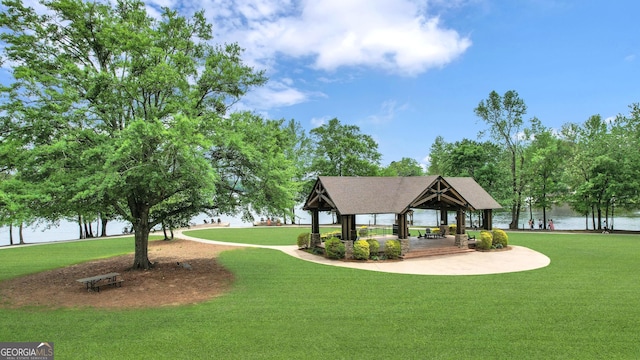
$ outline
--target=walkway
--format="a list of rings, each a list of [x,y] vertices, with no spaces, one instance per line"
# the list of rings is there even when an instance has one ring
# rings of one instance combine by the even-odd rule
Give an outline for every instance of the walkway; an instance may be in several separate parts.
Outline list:
[[[453,255],[434,256],[397,261],[374,261],[364,262],[331,260],[299,250],[296,245],[288,246],[268,246],[249,244],[240,244],[218,241],[206,240],[184,235],[181,231],[177,231],[175,236],[183,239],[205,243],[231,246],[265,248],[279,250],[289,255],[303,260],[325,265],[336,266],[365,270],[405,274],[428,275],[475,275],[494,274],[525,271],[542,268],[550,265],[550,260],[547,256],[525,247],[517,246],[510,246],[511,250],[491,252],[475,252]]]

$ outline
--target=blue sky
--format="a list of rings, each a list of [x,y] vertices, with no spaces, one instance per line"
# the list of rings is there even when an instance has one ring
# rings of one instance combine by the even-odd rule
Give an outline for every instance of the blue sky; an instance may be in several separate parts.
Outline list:
[[[244,60],[256,68],[265,70],[270,80],[267,86],[253,91],[238,105],[276,119],[295,119],[309,130],[335,117],[345,124],[354,124],[378,142],[383,164],[409,156],[426,165],[430,146],[438,134],[450,143],[464,138],[477,139],[478,132],[487,128],[474,114],[474,108],[494,90],[502,94],[508,90],[516,90],[528,106],[527,120],[536,115],[546,127],[559,128],[567,122],[584,122],[590,115],[599,114],[606,118],[626,113],[629,105],[640,100],[640,23],[637,19],[640,9],[640,2],[616,0],[602,1],[588,0],[288,0],[153,0],[145,2],[152,15],[162,6],[178,9],[186,15],[203,8],[214,27],[215,42],[236,42],[246,49]]]

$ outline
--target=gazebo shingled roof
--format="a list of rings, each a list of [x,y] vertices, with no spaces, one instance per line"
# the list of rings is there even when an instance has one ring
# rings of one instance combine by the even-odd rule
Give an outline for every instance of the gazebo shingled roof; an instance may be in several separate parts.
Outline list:
[[[362,214],[380,214],[389,213],[400,214],[406,212],[412,207],[434,209],[439,209],[444,201],[440,199],[415,206],[413,204],[419,203],[420,198],[428,195],[430,190],[437,181],[450,185],[449,190],[453,191],[460,196],[465,208],[471,210],[496,209],[502,208],[472,177],[443,177],[435,175],[433,176],[403,177],[347,177],[319,176],[313,191],[309,196],[304,206],[305,210],[316,209],[323,211],[335,210],[343,215]],[[455,204],[449,204],[451,208],[456,208]]]

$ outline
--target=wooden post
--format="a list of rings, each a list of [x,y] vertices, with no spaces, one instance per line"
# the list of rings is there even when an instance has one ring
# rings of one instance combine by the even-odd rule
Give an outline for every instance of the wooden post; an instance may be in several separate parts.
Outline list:
[[[398,239],[406,239],[407,237],[407,223],[406,214],[397,214],[398,232]]]
[[[312,216],[311,233],[320,233],[319,226],[319,212],[317,209],[313,209],[312,212]]]
[[[492,210],[490,209],[485,209],[484,211],[483,220],[482,229],[487,230],[492,230]]]
[[[321,240],[319,226],[319,212],[317,209],[313,209],[312,212],[311,221],[312,219],[311,230],[310,245],[312,248],[321,245]]]

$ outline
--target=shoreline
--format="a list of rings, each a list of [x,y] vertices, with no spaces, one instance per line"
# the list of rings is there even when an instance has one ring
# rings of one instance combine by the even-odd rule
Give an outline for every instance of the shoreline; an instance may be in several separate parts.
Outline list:
[[[102,237],[95,237],[80,239],[54,240],[39,242],[26,242],[22,244],[17,243],[12,245],[8,244],[0,245],[0,250],[10,248],[15,248],[48,244],[63,243],[86,241],[127,237],[133,236],[133,234],[119,234],[115,235],[109,235]],[[507,232],[511,232],[547,234],[561,233],[566,234],[583,234],[606,235],[600,230],[544,230],[536,229],[532,230],[526,229],[512,229],[498,228]],[[229,223],[224,223],[220,224],[199,224],[186,228],[174,229],[174,232],[179,232],[193,230],[212,229],[237,228],[239,227],[231,227]],[[606,234],[607,235],[640,235],[640,230],[613,230]],[[276,226],[279,227],[311,227],[311,224],[288,224]],[[329,227],[338,226],[341,224],[321,224],[320,227]],[[466,232],[480,232],[482,229],[467,229]],[[150,231],[150,235],[157,235],[163,230]],[[277,227],[273,225],[271,226],[259,226],[262,227]],[[247,228],[258,226],[246,226]],[[414,226],[410,228],[418,228],[418,226]],[[390,225],[383,225],[390,227]]]

